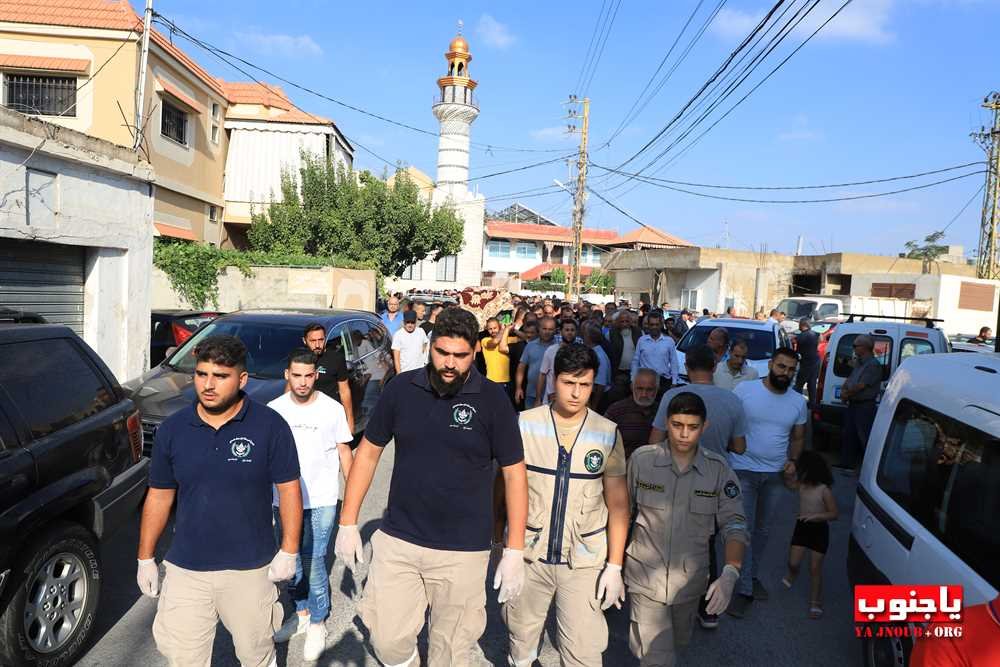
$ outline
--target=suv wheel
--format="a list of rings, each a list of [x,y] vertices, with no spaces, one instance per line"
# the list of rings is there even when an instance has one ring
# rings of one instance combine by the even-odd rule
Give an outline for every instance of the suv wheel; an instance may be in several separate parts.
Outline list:
[[[97,545],[92,535],[80,526],[68,523],[57,523],[27,544],[17,568],[12,573],[10,599],[0,618],[0,664],[16,666],[59,667],[72,664],[86,643],[93,625],[100,594],[101,571]]]
[[[862,666],[867,667],[906,667],[909,663],[909,659],[912,648],[912,641],[905,637],[885,637],[881,638],[865,638],[861,640],[862,654]]]

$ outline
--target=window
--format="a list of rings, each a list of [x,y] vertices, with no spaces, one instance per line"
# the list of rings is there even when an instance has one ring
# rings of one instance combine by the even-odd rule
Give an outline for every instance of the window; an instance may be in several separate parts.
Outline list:
[[[724,327],[730,335],[730,341],[738,339],[746,341],[748,349],[747,358],[751,360],[763,360],[772,358],[775,348],[775,336],[773,330],[762,328],[727,327]],[[681,340],[677,347],[679,351],[686,353],[689,349],[698,345],[707,344],[709,334],[716,327],[710,326],[693,326]]]
[[[516,248],[516,257],[523,259],[537,259],[537,247],[535,243],[531,242],[518,242]]]
[[[161,134],[183,145],[187,145],[186,131],[187,121],[187,116],[183,111],[164,101],[162,102],[161,123]]]
[[[213,121],[219,121],[221,116],[221,106],[217,103],[212,103],[212,112],[211,114]]]
[[[934,349],[932,345],[928,340],[912,338],[906,338],[901,341],[900,362],[911,356],[934,353]]]
[[[876,297],[886,297],[902,299],[915,299],[915,283],[873,283],[871,289],[871,296]]]
[[[211,115],[212,119],[211,132],[211,139],[212,143],[218,144],[219,142],[221,111],[221,106],[217,103],[212,103],[212,111]]]
[[[210,204],[209,209],[209,221],[214,224],[218,222],[218,207]]]
[[[22,113],[34,115],[63,116],[76,117],[77,81],[76,77],[64,77],[3,73],[4,106]]]
[[[697,289],[681,289],[681,308],[691,310],[693,311],[698,309],[698,298],[699,294]]]
[[[57,339],[0,345],[0,384],[6,387],[8,395],[35,438],[41,438],[80,421],[118,402],[106,382],[89,362],[80,348],[70,339]]]
[[[449,255],[441,258],[437,263],[436,270],[436,281],[455,282],[457,271],[457,255]]]
[[[419,261],[404,269],[400,277],[405,280],[422,280],[422,262]]]
[[[247,347],[247,371],[253,377],[261,379],[278,379],[283,378],[289,351],[302,346],[302,326],[279,325],[236,320],[220,321],[216,320],[203,326],[198,332],[179,347],[177,352],[171,359],[172,368],[183,373],[193,373],[196,363],[193,354],[194,348],[208,336],[215,334],[231,335],[240,339]]]
[[[1000,587],[1000,440],[950,417],[907,400],[902,400],[894,416],[877,474],[878,486],[933,535],[994,587]]]
[[[854,367],[854,358],[853,343],[859,334],[849,334],[842,337],[838,343],[834,361],[834,374],[838,377],[845,378],[849,376]],[[875,345],[874,350],[874,356],[882,366],[883,381],[887,381],[891,373],[891,365],[893,341],[889,336],[873,335]]]
[[[820,320],[832,317],[836,317],[838,314],[838,307],[834,304],[824,304],[819,307],[816,313],[815,319]]]
[[[488,254],[490,257],[503,258],[508,258],[510,255],[510,240],[494,239],[489,241],[488,246]]]
[[[993,285],[963,281],[960,286],[960,290],[958,308],[985,311],[992,311],[995,298],[996,289]]]

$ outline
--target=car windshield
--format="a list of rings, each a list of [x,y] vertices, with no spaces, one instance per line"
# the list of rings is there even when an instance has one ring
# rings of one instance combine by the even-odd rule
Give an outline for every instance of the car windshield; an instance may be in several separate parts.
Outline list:
[[[785,313],[788,319],[796,320],[804,318],[810,317],[817,306],[814,302],[794,299],[784,299],[777,305],[777,310]]]
[[[182,345],[168,360],[168,365],[180,372],[193,373],[196,363],[193,351],[198,344],[207,337],[213,335],[231,335],[240,339],[247,346],[247,371],[253,377],[267,379],[279,379],[283,377],[289,351],[302,346],[302,327],[298,326],[268,323],[235,320],[216,320],[203,327],[198,333]]]
[[[747,344],[748,350],[747,358],[751,360],[763,360],[772,358],[775,347],[775,337],[773,331],[769,329],[757,329],[729,326],[722,327],[728,331],[731,341],[738,339],[744,340]],[[686,335],[682,338],[678,346],[678,350],[685,353],[692,347],[707,343],[710,332],[717,327],[710,325],[706,326],[696,326],[690,329]]]

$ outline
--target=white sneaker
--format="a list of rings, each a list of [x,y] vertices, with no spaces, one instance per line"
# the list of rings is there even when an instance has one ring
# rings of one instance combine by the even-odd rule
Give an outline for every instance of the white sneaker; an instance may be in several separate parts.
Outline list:
[[[287,642],[293,637],[305,633],[310,624],[308,615],[304,615],[294,614],[292,617],[285,621],[280,629],[272,636],[275,643],[283,643]]]
[[[314,624],[309,622],[303,650],[303,659],[306,661],[317,661],[326,646],[327,631],[325,623]]]

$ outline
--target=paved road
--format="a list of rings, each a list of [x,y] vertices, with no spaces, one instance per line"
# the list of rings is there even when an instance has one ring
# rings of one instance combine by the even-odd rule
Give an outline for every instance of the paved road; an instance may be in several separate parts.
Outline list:
[[[682,654],[681,665],[736,665],[769,667],[795,665],[849,667],[858,663],[858,649],[853,636],[851,616],[852,595],[846,579],[846,550],[854,493],[854,479],[838,475],[835,490],[842,517],[832,525],[831,550],[825,562],[826,614],[819,622],[807,619],[808,575],[802,576],[792,591],[785,591],[780,583],[793,522],[795,496],[787,494],[787,513],[773,528],[761,578],[772,594],[770,601],[755,604],[747,618],[739,620],[724,616],[719,630],[707,631],[697,628],[691,646]],[[84,667],[167,666],[156,650],[150,630],[155,610],[155,601],[140,596],[134,582],[137,524],[122,532],[102,550],[106,574],[101,611],[95,630],[96,643],[77,665]],[[353,598],[362,579],[357,581],[338,563],[332,570],[333,596],[327,648],[316,666],[378,666],[364,644],[365,631],[355,614]],[[366,540],[374,531],[386,501],[393,450],[388,447],[361,516],[362,530]],[[603,664],[616,667],[638,665],[627,649],[627,613],[614,610],[608,615],[611,637]],[[488,610],[488,628],[480,643],[487,664],[505,665],[506,634],[493,594]],[[230,638],[220,624],[211,667],[238,667]],[[279,667],[302,665],[302,635],[278,648]],[[557,654],[552,650],[551,628],[547,633],[540,663],[543,667],[559,665]],[[421,653],[426,656],[426,632],[422,639]]]

